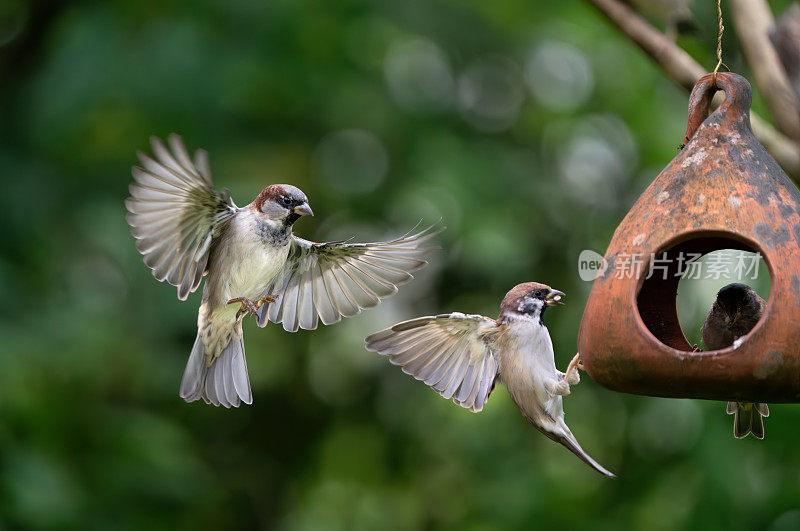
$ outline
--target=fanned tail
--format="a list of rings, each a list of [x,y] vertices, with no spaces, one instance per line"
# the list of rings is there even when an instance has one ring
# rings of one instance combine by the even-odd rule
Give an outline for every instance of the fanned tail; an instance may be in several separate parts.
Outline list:
[[[744,438],[751,432],[757,439],[764,439],[764,434],[763,417],[769,416],[769,410],[767,404],[761,403],[735,402],[728,402],[726,408],[726,413],[734,415],[734,438]]]
[[[180,395],[186,402],[190,402],[202,399],[207,403],[228,408],[239,406],[241,401],[247,404],[252,404],[252,396],[247,368],[243,342],[243,336],[239,327],[238,333],[233,333],[228,343],[210,365],[206,361],[205,348],[202,336],[199,330],[193,347],[181,382]]]

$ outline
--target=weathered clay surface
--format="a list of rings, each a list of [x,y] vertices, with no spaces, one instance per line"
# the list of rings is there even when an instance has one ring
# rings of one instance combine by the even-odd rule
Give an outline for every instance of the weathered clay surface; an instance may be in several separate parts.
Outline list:
[[[709,74],[699,81],[691,96],[686,146],[645,191],[616,230],[605,256],[608,266],[603,276],[596,280],[581,323],[579,349],[583,363],[592,378],[610,389],[643,395],[765,402],[800,402],[800,192],[751,133],[749,118],[751,91],[748,81],[734,73],[718,73],[716,86],[725,91],[726,101],[708,117],[708,103],[714,91]],[[680,252],[708,252],[725,247],[761,252],[770,269],[772,283],[768,306],[764,317],[738,348],[693,353],[680,328],[675,305]],[[671,260],[666,281],[659,273],[644,281],[652,252],[659,258],[665,250]],[[645,256],[642,275],[620,275],[616,263],[633,255]]]

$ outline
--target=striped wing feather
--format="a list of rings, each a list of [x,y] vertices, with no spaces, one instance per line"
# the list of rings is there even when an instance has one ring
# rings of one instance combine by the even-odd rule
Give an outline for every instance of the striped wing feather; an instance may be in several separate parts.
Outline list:
[[[265,294],[277,297],[274,302],[261,307],[258,318],[259,326],[265,327],[267,320],[282,324],[285,330],[295,332],[300,328],[308,330],[315,329],[320,321],[326,325],[338,322],[344,317],[356,315],[363,309],[377,306],[381,300],[396,293],[398,286],[414,278],[412,273],[426,265],[425,256],[435,248],[425,245],[437,232],[430,227],[422,231],[385,242],[355,244],[343,242],[315,243],[294,236],[284,272],[266,289]]]
[[[198,287],[205,272],[212,242],[224,229],[236,210],[226,190],[218,192],[213,189],[206,151],[198,150],[192,162],[181,138],[173,133],[168,140],[170,150],[157,137],[150,138],[155,160],[142,152],[138,154],[143,167],[134,167],[132,171],[134,182],[130,187],[131,198],[126,198],[127,218],[138,249],[157,280],[165,281],[178,288],[178,299],[183,300]]]
[[[443,396],[474,412],[481,411],[493,388],[499,367],[493,346],[500,329],[495,320],[479,315],[466,315],[459,312],[434,316],[422,317],[402,322],[366,338],[366,348],[388,357],[391,363],[402,367],[403,371],[426,383]]]

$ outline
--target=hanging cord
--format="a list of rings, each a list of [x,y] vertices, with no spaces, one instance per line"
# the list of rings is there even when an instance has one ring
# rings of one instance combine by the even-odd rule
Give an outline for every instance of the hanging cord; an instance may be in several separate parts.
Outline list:
[[[722,40],[724,29],[721,6],[721,0],[716,0],[718,27],[719,28],[717,42],[717,57],[718,61],[712,73],[712,85],[716,87],[716,79],[719,68],[723,65],[722,58]]]
[[[715,88],[718,88],[716,84],[717,80],[717,76],[720,66],[724,66],[729,70],[727,66],[722,61],[722,40],[724,29],[721,6],[721,0],[716,0],[717,15],[718,23],[717,50],[716,48],[717,58],[717,63],[712,73],[711,86]],[[687,131],[687,135],[684,139],[684,142],[678,146],[678,151],[682,151],[689,139],[689,134]]]

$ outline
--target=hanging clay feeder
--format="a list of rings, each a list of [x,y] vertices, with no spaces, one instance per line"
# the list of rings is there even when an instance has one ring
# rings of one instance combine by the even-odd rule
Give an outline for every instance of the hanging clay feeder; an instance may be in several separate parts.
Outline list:
[[[751,87],[743,77],[730,73],[718,73],[714,87],[710,73],[698,81],[690,98],[688,128],[684,147],[640,197],[615,232],[605,256],[606,268],[594,284],[580,327],[579,350],[584,367],[593,379],[612,390],[652,396],[759,402],[800,402],[800,192],[752,134],[749,118]],[[686,258],[722,249],[735,249],[760,253],[771,274],[771,290],[765,315],[738,346],[716,351],[694,351],[681,330],[676,309],[677,285],[687,266]],[[710,101],[718,88],[725,92],[725,101],[709,116]],[[635,265],[641,259],[641,272],[636,274]],[[623,266],[633,267],[632,275]],[[654,273],[647,278],[652,263]]]

